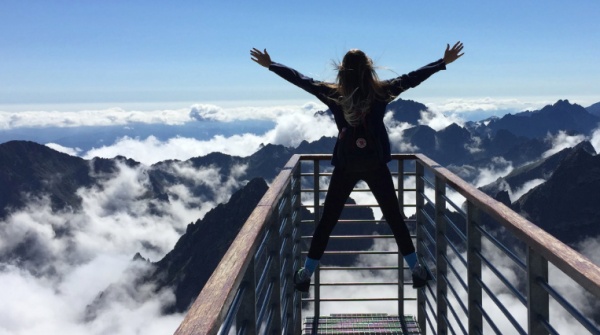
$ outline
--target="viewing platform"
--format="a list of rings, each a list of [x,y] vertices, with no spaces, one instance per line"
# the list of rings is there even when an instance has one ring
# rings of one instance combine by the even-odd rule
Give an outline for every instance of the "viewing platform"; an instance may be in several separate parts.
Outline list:
[[[330,155],[294,155],[283,168],[248,219],[175,333],[179,335],[202,334],[501,334],[599,334],[600,312],[591,308],[600,298],[600,267],[496,200],[491,198],[424,155],[418,154],[395,154],[389,165],[393,175],[398,197],[421,261],[435,277],[423,289],[413,289],[409,273],[391,235],[378,233],[346,235],[337,233],[337,226],[330,241],[347,241],[341,245],[362,245],[360,241],[369,241],[372,247],[365,249],[340,250],[328,246],[321,266],[315,271],[309,294],[301,294],[293,289],[293,273],[303,263],[314,227],[320,215],[331,172]],[[347,204],[345,210],[371,209],[375,215],[374,219],[342,218],[337,225],[364,225],[378,228],[384,221],[368,189],[360,182],[351,195],[357,204]],[[331,266],[325,259],[331,260],[336,257],[353,257],[351,264]]]

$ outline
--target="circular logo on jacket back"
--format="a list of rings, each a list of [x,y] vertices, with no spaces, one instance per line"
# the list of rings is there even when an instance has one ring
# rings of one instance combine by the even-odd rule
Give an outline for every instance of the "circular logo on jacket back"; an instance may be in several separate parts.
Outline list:
[[[356,141],[356,145],[357,147],[362,149],[366,147],[367,143],[366,139],[362,138],[358,138]]]

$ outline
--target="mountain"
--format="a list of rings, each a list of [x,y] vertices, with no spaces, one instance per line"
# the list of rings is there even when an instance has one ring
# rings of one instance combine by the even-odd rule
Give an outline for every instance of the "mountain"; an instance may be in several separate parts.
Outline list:
[[[600,155],[590,152],[588,144],[582,143],[574,148],[560,163],[549,179],[544,183],[536,187],[522,197],[513,204],[513,209],[565,243],[572,245],[589,236],[600,236],[600,209],[598,205],[598,199],[600,199]]]
[[[167,307],[168,311],[185,311],[198,294],[237,235],[243,224],[254,209],[268,188],[266,182],[260,178],[255,178],[238,191],[232,195],[228,203],[219,205],[207,213],[204,218],[188,225],[185,234],[183,234],[174,247],[164,258],[155,264],[156,270],[148,277],[155,282],[157,291],[167,287],[173,287],[176,299],[174,306]]]
[[[594,115],[598,117],[600,117],[600,102],[598,102],[590,106],[586,107],[586,109],[589,113]]]
[[[557,153],[529,164],[518,167],[514,169],[507,175],[502,177],[490,184],[484,186],[480,188],[483,192],[495,198],[497,194],[505,190],[507,185],[513,191],[521,187],[527,182],[538,179],[548,180],[564,159],[574,151],[582,149],[592,154],[595,154],[595,150],[589,141],[585,141],[572,148],[566,148]]]
[[[496,132],[505,129],[518,136],[524,136],[530,138],[538,138],[546,136],[548,133],[555,134],[560,130],[587,135],[593,130],[597,128],[600,121],[600,117],[592,114],[580,105],[572,104],[567,100],[560,100],[553,105],[548,105],[537,111],[527,111],[515,114],[508,114],[498,119],[494,119],[490,120],[486,127],[489,131]]]
[[[101,173],[110,173],[116,169],[116,161],[131,166],[140,164],[135,161],[118,156],[111,160],[96,158],[89,162],[81,158],[64,154],[34,142],[26,141],[11,141],[0,144],[0,190],[0,218],[4,218],[10,210],[20,208],[33,198],[49,195],[53,209],[58,210],[66,207],[79,208],[81,199],[75,193],[81,187],[90,187],[94,185],[98,185],[96,176]]]
[[[405,100],[400,98],[388,104],[387,110],[393,112],[393,118],[397,121],[402,122],[406,122],[413,125],[418,125],[421,118],[421,113],[429,113],[428,108],[423,104],[415,101],[409,100]]]

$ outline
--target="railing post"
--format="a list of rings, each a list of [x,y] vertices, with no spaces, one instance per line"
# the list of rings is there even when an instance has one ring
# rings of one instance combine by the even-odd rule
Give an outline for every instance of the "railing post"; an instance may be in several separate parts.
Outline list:
[[[279,225],[281,221],[281,215],[276,210],[273,222],[269,225],[269,229],[272,229],[271,237],[267,243],[269,243],[268,248],[269,254],[273,259],[269,272],[269,278],[273,285],[271,297],[269,303],[269,309],[271,309],[271,324],[267,324],[266,327],[270,329],[269,333],[274,333],[281,334],[281,293],[280,278],[281,264],[280,251],[281,239],[279,233]]]
[[[300,295],[296,293],[293,287],[293,276],[296,268],[295,264],[301,264],[301,217],[299,208],[301,207],[301,160],[295,167],[293,172],[292,195],[293,202],[292,203],[292,239],[293,243],[292,247],[293,255],[292,254],[293,260],[291,265],[292,269],[292,283],[290,283],[293,306],[293,319],[294,323],[291,334],[300,334],[302,325],[302,300]]]
[[[421,230],[424,226],[424,221],[425,219],[422,213],[424,206],[424,196],[423,198],[424,190],[424,166],[417,160],[415,160],[416,196],[416,249],[418,255],[423,255],[422,244],[423,236]],[[417,319],[420,328],[425,335],[426,333],[426,303],[423,290],[417,290]]]
[[[402,254],[398,250],[398,315],[402,317],[404,314],[404,259]],[[405,218],[404,211],[404,161],[398,158],[397,163],[397,170],[398,200],[401,212],[403,218]]]
[[[313,165],[314,167],[314,176],[313,174],[314,182],[314,220],[315,228],[318,224],[320,219],[320,161],[316,158]],[[314,318],[315,322],[318,322],[318,318],[320,315],[320,266],[317,266],[314,275],[314,287],[313,285],[314,293]]]
[[[549,321],[549,297],[547,292],[539,285],[538,281],[548,282],[548,261],[529,247],[527,249],[527,290],[528,324],[528,334],[539,335],[548,333],[541,321]]]
[[[236,329],[246,328],[244,334],[251,335],[257,335],[256,314],[256,293],[255,270],[255,262],[253,259],[250,263],[242,281],[241,286],[245,287],[244,293],[242,297],[242,301],[236,319]]]
[[[280,239],[283,244],[279,250],[280,254],[280,272],[279,276],[281,291],[279,292],[281,304],[281,320],[282,334],[293,334],[292,330],[293,324],[293,305],[294,289],[292,284],[293,278],[293,247],[294,241],[292,236],[294,225],[292,221],[293,217],[293,206],[292,202],[293,196],[292,191],[294,179],[293,176],[286,187],[284,196],[282,199],[284,205],[280,209],[281,217],[278,221],[285,225],[280,228]]]
[[[467,219],[466,223],[467,243],[467,269],[468,301],[467,305],[468,311],[468,322],[469,334],[483,334],[483,321],[482,314],[478,306],[482,306],[482,290],[477,281],[478,279],[481,280],[482,270],[481,260],[476,253],[481,251],[481,234],[476,226],[480,221],[480,211],[471,201],[467,201]]]
[[[447,284],[444,278],[447,277],[447,269],[446,256],[447,252],[446,229],[446,220],[444,216],[446,208],[446,202],[444,197],[446,192],[446,182],[437,176],[435,178],[435,211],[436,233],[436,271],[437,285],[436,295],[437,299],[436,303],[437,309],[437,334],[443,335],[447,334],[447,306],[445,298],[447,294]]]

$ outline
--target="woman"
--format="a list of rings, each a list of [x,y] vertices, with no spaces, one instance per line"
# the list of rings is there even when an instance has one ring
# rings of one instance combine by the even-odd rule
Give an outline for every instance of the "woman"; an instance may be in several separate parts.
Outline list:
[[[331,233],[340,216],[345,203],[356,183],[361,180],[366,182],[381,208],[382,212],[392,231],[400,251],[412,272],[413,287],[422,288],[431,277],[427,269],[418,262],[408,228],[405,223],[400,209],[391,174],[386,164],[391,160],[390,142],[383,120],[387,105],[407,89],[415,87],[435,73],[462,56],[463,43],[457,42],[451,49],[448,44],[442,58],[410,73],[390,80],[379,80],[375,71],[372,60],[362,51],[354,49],[347,52],[338,68],[336,83],[329,83],[317,81],[281,64],[273,62],[268,52],[253,48],[250,52],[252,60],[274,72],[283,78],[312,94],[327,106],[333,115],[339,134],[333,153],[332,164],[334,168],[325,200],[322,216],[315,230],[305,265],[296,272],[294,278],[295,288],[306,293],[310,285],[310,280],[325,250]]]

